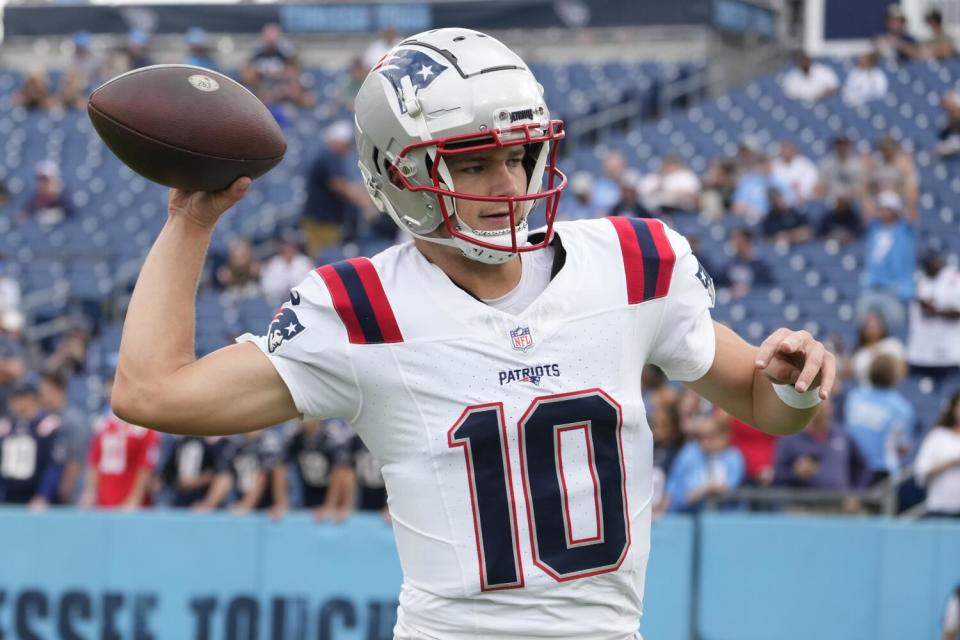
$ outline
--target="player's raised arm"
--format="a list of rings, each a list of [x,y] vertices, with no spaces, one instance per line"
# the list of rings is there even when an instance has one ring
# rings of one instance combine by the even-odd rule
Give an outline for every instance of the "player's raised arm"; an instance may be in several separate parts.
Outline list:
[[[150,251],[137,281],[125,319],[112,401],[114,411],[123,419],[162,431],[195,435],[236,433],[258,429],[290,419],[298,414],[286,385],[264,354],[253,344],[244,343],[225,347],[199,360],[195,359],[195,300],[199,277],[215,225],[220,216],[244,196],[250,183],[249,178],[240,178],[225,191],[215,193],[170,191],[167,222]]]

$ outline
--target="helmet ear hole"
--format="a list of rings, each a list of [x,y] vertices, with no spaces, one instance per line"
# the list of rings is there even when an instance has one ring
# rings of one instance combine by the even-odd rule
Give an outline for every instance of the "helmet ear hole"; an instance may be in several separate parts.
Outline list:
[[[405,184],[401,176],[400,171],[395,164],[390,164],[384,163],[387,171],[387,176],[391,184],[395,187],[401,190],[405,190],[406,188]]]

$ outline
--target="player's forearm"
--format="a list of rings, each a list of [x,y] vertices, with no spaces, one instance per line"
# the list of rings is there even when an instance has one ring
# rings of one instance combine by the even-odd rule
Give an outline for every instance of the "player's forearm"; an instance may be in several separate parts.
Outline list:
[[[805,409],[797,409],[787,405],[774,391],[773,384],[760,370],[754,370],[752,390],[752,420],[749,424],[772,435],[782,436],[791,435],[804,429],[817,412],[818,406]]]
[[[124,408],[149,395],[152,388],[167,376],[194,360],[195,299],[198,282],[213,230],[179,217],[169,219],[149,253],[136,284],[125,318],[113,395],[113,406]]]

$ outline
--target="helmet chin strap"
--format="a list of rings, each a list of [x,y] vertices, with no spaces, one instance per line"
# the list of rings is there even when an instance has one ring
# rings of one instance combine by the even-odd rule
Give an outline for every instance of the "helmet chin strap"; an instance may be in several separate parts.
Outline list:
[[[475,230],[458,219],[455,223],[458,231],[479,241],[494,244],[506,246],[504,250],[491,249],[476,245],[462,238],[453,237],[454,243],[467,258],[486,264],[502,264],[514,258],[518,253],[507,250],[512,244],[511,228],[492,231]],[[526,244],[529,229],[527,221],[524,216],[516,226],[516,238],[518,246]]]

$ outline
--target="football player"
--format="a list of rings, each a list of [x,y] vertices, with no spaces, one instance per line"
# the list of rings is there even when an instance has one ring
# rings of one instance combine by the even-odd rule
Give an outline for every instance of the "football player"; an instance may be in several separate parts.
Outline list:
[[[114,408],[132,421],[193,434],[221,434],[256,429],[296,417],[345,416],[381,465],[404,576],[395,639],[481,637],[626,640],[637,636],[650,538],[652,440],[641,397],[641,370],[649,362],[748,424],[779,435],[797,432],[810,420],[835,379],[834,358],[808,332],[779,329],[756,348],[710,318],[713,285],[684,238],[656,220],[613,218],[553,224],[565,179],[556,162],[564,125],[551,117],[540,86],[522,59],[493,37],[466,29],[438,29],[411,37],[396,46],[372,69],[357,95],[355,127],[361,174],[373,203],[414,238],[377,255],[320,267],[298,286],[262,336],[243,335],[238,342],[196,361],[193,348],[196,285],[216,221],[249,189],[246,177],[220,193],[169,192],[169,216],[141,271],[124,326]],[[546,227],[533,233],[526,220],[540,203]]]

